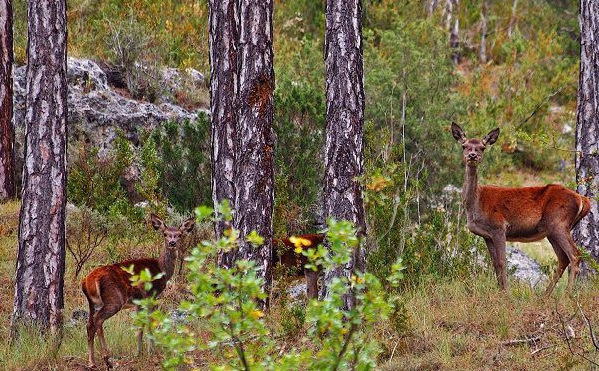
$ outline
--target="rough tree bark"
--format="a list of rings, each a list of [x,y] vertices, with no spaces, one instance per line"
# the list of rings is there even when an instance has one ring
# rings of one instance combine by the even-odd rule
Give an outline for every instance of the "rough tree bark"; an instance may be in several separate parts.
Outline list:
[[[599,210],[596,197],[599,193],[599,145],[599,2],[595,0],[580,0],[580,21],[581,41],[580,64],[576,135],[576,168],[577,192],[593,200],[590,213],[580,221],[574,231],[574,240],[588,251],[599,262]],[[588,266],[583,263],[581,272],[588,273]]]
[[[13,33],[12,0],[0,0],[0,201],[4,201],[15,198],[16,194],[14,177],[15,173],[14,154],[14,128],[12,120],[13,114]]]
[[[510,18],[509,23],[507,34],[509,39],[511,39],[513,34],[513,31],[516,25],[517,19],[517,10],[518,0],[513,0],[512,6],[512,10]]]
[[[481,31],[479,51],[479,61],[483,64],[487,62],[486,43],[487,29],[487,16],[488,4],[487,0],[483,0],[481,10]]]
[[[234,210],[235,193],[234,176],[234,170],[236,147],[236,126],[237,68],[237,55],[238,23],[237,0],[209,0],[209,21],[211,104],[212,161],[212,197],[215,205],[226,199]],[[219,253],[218,266],[231,267],[233,263],[233,253]],[[220,238],[227,227],[226,222],[217,222],[215,226],[216,235]]]
[[[438,0],[430,0],[429,2],[428,13],[429,17],[433,16],[434,13],[436,9],[438,4]]]
[[[264,291],[268,294],[271,284],[272,219],[274,195],[273,150],[273,102],[274,80],[273,57],[273,0],[266,0],[258,2],[250,0],[239,0],[239,33],[237,75],[238,81],[238,92],[237,151],[234,180],[235,188],[235,210],[234,225],[241,233],[240,244],[234,259],[250,259],[256,262],[259,275],[264,279]],[[253,229],[264,238],[264,245],[255,248],[244,239]]]
[[[452,50],[452,59],[456,64],[460,62],[461,57],[459,49],[459,25],[458,12],[459,0],[446,0],[446,5],[443,16],[445,19],[445,28],[449,31],[450,35],[449,40],[449,45]]]
[[[362,0],[326,0],[325,62],[326,74],[326,117],[327,121],[325,151],[325,177],[322,197],[325,217],[340,220],[348,220],[354,223],[360,234],[365,234],[366,228],[361,187],[356,178],[363,174],[363,132],[364,110],[362,17]],[[321,291],[321,297],[327,296],[327,285],[335,277],[351,277],[353,271],[365,269],[365,256],[362,248],[358,248],[354,253],[349,265],[337,267],[324,273],[324,284]],[[354,307],[354,295],[350,293],[344,297],[344,307],[348,309]]]
[[[62,320],[65,249],[66,166],[67,110],[66,48],[67,44],[66,15],[66,0],[39,0],[28,2],[28,34],[27,61],[25,162],[23,174],[23,189],[18,238],[18,252],[15,285],[14,308],[12,322],[13,334],[19,323],[30,323],[56,334],[61,328]]]

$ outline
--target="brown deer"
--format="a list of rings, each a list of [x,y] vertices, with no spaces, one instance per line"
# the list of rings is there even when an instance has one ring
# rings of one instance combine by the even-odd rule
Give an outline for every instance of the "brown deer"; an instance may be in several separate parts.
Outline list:
[[[537,187],[512,188],[493,186],[479,186],[478,181],[478,167],[482,159],[484,150],[497,141],[500,132],[498,128],[491,131],[482,139],[467,139],[465,133],[459,125],[452,123],[451,129],[453,137],[462,144],[465,167],[465,179],[462,191],[462,201],[466,211],[467,225],[470,231],[484,238],[501,288],[506,290],[507,284],[506,259],[506,241],[532,242],[547,238],[551,244],[558,259],[558,266],[552,279],[546,290],[546,295],[550,295],[568,265],[570,269],[567,290],[571,290],[579,270],[580,254],[571,236],[571,229],[590,211],[590,200],[560,185],[553,184]]]
[[[87,332],[89,356],[89,364],[90,368],[95,368],[94,349],[94,339],[97,332],[100,342],[103,358],[108,368],[112,367],[109,361],[109,355],[103,329],[103,323],[122,309],[136,307],[132,300],[145,298],[152,295],[159,295],[165,288],[168,281],[172,276],[175,268],[178,244],[183,234],[191,232],[195,225],[195,219],[191,218],[183,222],[180,227],[167,227],[163,221],[158,216],[151,214],[150,221],[153,227],[164,235],[164,248],[159,258],[149,258],[129,260],[114,264],[96,268],[82,280],[82,289],[89,303],[89,315],[87,327]],[[152,282],[152,289],[147,293],[143,287],[133,286],[130,280],[131,274],[122,269],[133,266],[136,275],[147,268],[153,276],[163,272],[162,277]],[[139,330],[137,338],[138,356],[142,353],[143,328]]]
[[[291,268],[296,272],[302,272],[306,278],[306,294],[308,299],[314,299],[318,297],[318,278],[320,270],[315,271],[304,267],[308,262],[307,258],[300,253],[295,252],[295,244],[288,238],[283,239],[273,239],[273,252],[272,257],[273,261],[273,265],[278,263],[286,267]],[[324,241],[324,235],[320,234],[306,234],[295,237],[305,241],[304,248],[315,248]]]

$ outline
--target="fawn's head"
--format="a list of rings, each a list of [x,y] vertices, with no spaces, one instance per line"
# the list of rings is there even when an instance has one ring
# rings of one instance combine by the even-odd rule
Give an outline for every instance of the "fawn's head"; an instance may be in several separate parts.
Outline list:
[[[459,125],[452,121],[451,129],[453,137],[459,142],[461,143],[463,150],[463,161],[469,166],[477,167],[482,159],[483,153],[487,145],[491,145],[497,141],[500,132],[499,127],[489,132],[482,140],[474,138],[468,140],[463,130]]]
[[[186,220],[178,227],[167,226],[162,219],[160,219],[156,214],[151,214],[150,219],[151,224],[154,229],[159,231],[163,234],[165,241],[165,248],[172,250],[177,250],[179,242],[181,238],[184,234],[189,233],[194,229],[195,225],[195,218],[193,217]]]

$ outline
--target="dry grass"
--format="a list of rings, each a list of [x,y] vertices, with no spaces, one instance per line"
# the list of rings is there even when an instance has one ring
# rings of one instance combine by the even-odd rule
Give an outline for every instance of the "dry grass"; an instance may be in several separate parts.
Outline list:
[[[581,356],[571,353],[566,342],[560,316],[574,331],[576,337],[570,341],[574,351],[597,361],[587,325],[578,309],[578,302],[595,325],[599,320],[599,304],[596,299],[599,290],[587,284],[579,287],[575,297],[570,298],[560,290],[550,298],[541,297],[541,293],[523,284],[514,283],[508,293],[497,290],[494,278],[482,276],[465,282],[432,283],[413,290],[404,295],[409,321],[408,330],[401,336],[396,335],[386,339],[385,344],[390,353],[395,348],[394,357],[384,364],[382,370],[585,370],[590,369],[590,363]]]
[[[513,282],[509,292],[498,291],[493,277],[483,275],[467,280],[446,282],[432,281],[402,293],[407,321],[400,331],[394,330],[390,322],[381,323],[377,335],[383,347],[380,370],[588,370],[591,363],[582,356],[595,360],[595,350],[590,339],[588,327],[578,308],[579,303],[593,325],[599,324],[599,303],[596,299],[599,292],[590,282],[580,285],[574,298],[565,295],[561,284],[553,298],[545,299],[540,294],[540,290]],[[65,314],[66,323],[63,341],[58,352],[53,351],[39,335],[26,333],[16,343],[8,344],[8,337],[12,304],[14,266],[19,205],[17,202],[0,205],[0,297],[6,298],[0,302],[0,369],[8,371],[33,370],[84,370],[86,362],[85,322],[70,319],[74,310],[87,308],[78,283],[70,279],[68,271],[73,265],[67,255],[67,280],[65,284],[66,309]],[[160,370],[160,354],[136,358],[135,333],[129,311],[123,311],[106,322],[107,341],[119,370],[133,371],[142,369],[147,371]],[[290,311],[283,295],[275,300],[267,321],[275,333],[280,351],[292,347],[305,335],[306,328],[297,328],[297,313]],[[172,308],[186,295],[184,280],[175,280],[164,293],[161,303],[167,308]],[[544,264],[550,263],[554,257],[549,244],[518,246]],[[574,330],[575,337],[570,341],[573,353],[568,348],[560,318]],[[135,251],[122,251],[125,254],[154,251],[154,246],[137,246]],[[195,357],[200,365],[218,355],[202,353]],[[102,261],[107,258],[101,254],[93,259]],[[91,260],[90,266],[99,263]]]

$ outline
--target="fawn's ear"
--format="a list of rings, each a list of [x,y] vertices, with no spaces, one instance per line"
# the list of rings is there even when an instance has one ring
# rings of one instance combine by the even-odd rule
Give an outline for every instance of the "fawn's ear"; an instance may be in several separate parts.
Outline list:
[[[152,213],[150,216],[150,220],[152,227],[156,230],[163,231],[167,228],[166,227],[162,219],[157,216],[156,214]]]
[[[463,130],[457,123],[453,122],[452,121],[451,127],[451,131],[453,136],[456,141],[463,142],[466,140],[466,136]]]
[[[191,217],[183,222],[180,227],[180,231],[187,233],[188,233],[192,232],[195,226],[195,217]]]
[[[500,129],[499,128],[495,128],[495,129],[491,131],[484,137],[483,142],[486,145],[490,145],[494,144],[497,140],[500,133]]]

